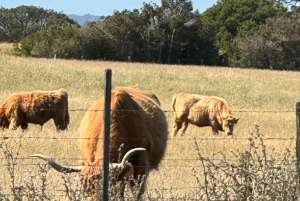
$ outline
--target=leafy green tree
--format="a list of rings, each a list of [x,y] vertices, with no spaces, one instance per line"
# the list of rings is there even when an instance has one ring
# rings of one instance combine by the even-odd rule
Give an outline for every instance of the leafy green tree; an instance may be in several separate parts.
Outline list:
[[[111,16],[103,17],[100,21],[92,23],[88,23],[82,27],[81,31],[84,50],[85,54],[84,58],[90,58],[107,59],[125,61],[130,55],[131,61],[146,62],[171,63],[188,63],[201,64],[204,47],[202,47],[205,42],[198,34],[198,28],[201,24],[198,12],[190,12],[193,10],[191,1],[168,1],[164,0],[161,7],[153,3],[144,3],[140,11],[136,9],[132,11],[124,10],[120,12],[116,11]]]
[[[73,20],[63,13],[58,13],[51,10],[44,10],[44,9],[32,6],[20,6],[16,8],[7,9],[2,8],[3,14],[5,11],[7,15],[12,17],[6,22],[4,22],[2,27],[7,26],[3,31],[9,39],[9,41],[16,41],[15,50],[18,54],[26,56],[45,57],[50,58],[56,56],[62,58],[77,58],[80,51],[80,42],[79,25]],[[0,14],[3,18],[4,15]]]
[[[138,10],[130,11],[125,9],[121,12],[117,11],[113,13],[113,15],[106,17],[103,21],[102,25],[102,29],[106,37],[111,40],[114,47],[113,48],[116,54],[115,59],[119,60],[124,61],[128,60],[128,56],[132,57],[135,52],[135,48],[137,44],[141,39],[138,29],[140,25],[139,24],[139,16],[140,14]]]
[[[195,27],[198,26],[198,13],[192,13],[193,8],[191,1],[185,0],[162,0],[162,6],[160,7],[155,4],[149,3],[150,4],[144,3],[142,10],[142,14],[147,20],[147,24],[146,33],[148,34],[143,37],[147,42],[147,46],[148,54],[152,61],[159,63],[176,63],[184,61],[187,62],[192,61],[185,59],[187,51],[187,48],[191,47],[196,48],[189,43],[197,41],[192,39],[196,34]]]
[[[256,31],[253,35],[238,41],[239,46],[241,54],[241,67],[251,67],[267,69],[268,68],[282,70],[282,69],[291,70],[300,69],[300,60],[299,56],[300,52],[300,41],[299,37],[300,27],[300,8],[296,6],[292,7],[290,12],[280,18],[267,20],[266,25],[262,26],[260,30]]]
[[[172,52],[174,52],[176,56],[175,59],[177,58],[180,53],[180,44],[178,40],[182,37],[176,37],[176,36],[179,32],[183,31],[184,27],[183,25],[191,19],[191,15],[190,14],[193,9],[192,2],[188,0],[162,0],[162,8],[161,6],[162,12],[162,18],[167,26],[163,27],[165,28],[165,34],[167,34],[166,40],[165,43],[168,49],[167,54],[167,63],[171,63]]]
[[[42,57],[51,58],[55,57],[58,58],[80,58],[81,54],[80,52],[81,46],[81,39],[79,29],[80,28],[76,25],[65,22],[65,23],[60,25],[56,24],[57,25],[52,25],[42,30],[36,32],[27,37],[25,37],[20,41],[18,46],[15,46],[15,50],[20,54],[26,56]]]
[[[75,24],[76,22],[72,20],[66,15],[62,13],[57,13],[52,10],[45,10],[41,8],[33,6],[26,6],[22,5],[15,8],[8,9],[1,7],[0,10],[0,41],[18,42],[23,38],[32,34],[39,30],[46,28],[51,23],[56,23],[55,19],[57,20],[66,21],[70,23]]]
[[[237,45],[236,39],[240,37],[246,37],[251,34],[258,30],[261,25],[265,24],[267,19],[282,16],[286,12],[286,8],[280,3],[276,3],[276,1],[260,0],[219,0],[216,5],[207,10],[203,13],[201,17],[204,25],[204,30],[212,34],[212,37],[215,37],[215,42],[219,50],[219,55],[223,57],[225,66],[227,64],[230,66],[239,66],[240,55],[238,46]]]
[[[88,22],[83,25],[80,30],[80,32],[82,43],[82,55],[84,59],[91,59],[114,60],[115,58],[114,59],[115,52],[113,42],[109,37],[105,35],[104,31],[102,29],[102,19],[101,21],[95,22]]]

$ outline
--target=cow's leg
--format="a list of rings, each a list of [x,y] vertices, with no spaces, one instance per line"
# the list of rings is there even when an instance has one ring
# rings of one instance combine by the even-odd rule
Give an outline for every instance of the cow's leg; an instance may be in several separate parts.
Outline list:
[[[17,128],[16,124],[16,120],[15,119],[11,119],[9,127],[10,130],[16,130]]]
[[[218,126],[219,128],[218,124],[219,126],[218,122],[214,121],[212,121],[211,128],[212,126],[212,131],[214,135],[218,135],[219,133]]]
[[[189,123],[186,121],[184,121],[183,124],[182,135],[181,133],[182,136],[185,135],[187,128]]]
[[[62,118],[57,116],[53,118],[54,120],[54,122],[58,131],[61,130],[65,130],[66,129],[65,120]]]
[[[174,119],[173,127],[173,131],[172,136],[175,137],[176,137],[176,136],[178,132],[181,128],[183,123],[182,121],[176,119],[175,121]]]
[[[19,125],[20,127],[22,120],[21,122],[21,118],[20,120],[17,116],[16,118],[12,118],[10,122],[9,129],[12,130],[16,130]]]

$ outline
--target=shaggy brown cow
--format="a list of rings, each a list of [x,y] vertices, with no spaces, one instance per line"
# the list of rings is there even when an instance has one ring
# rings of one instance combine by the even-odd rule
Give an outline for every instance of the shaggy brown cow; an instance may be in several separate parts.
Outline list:
[[[232,135],[234,126],[238,121],[239,119],[232,116],[229,108],[227,102],[223,99],[218,97],[184,93],[179,93],[174,95],[172,99],[173,117],[173,127],[174,129],[172,135],[175,137],[178,131],[182,127],[182,135],[184,135],[187,129],[189,123],[190,123],[199,127],[211,126],[214,134],[218,134],[219,130],[224,132],[228,135]]]
[[[110,145],[109,151],[110,155],[110,162],[117,163],[121,153],[121,158],[128,161],[121,171],[117,180],[123,182],[125,177],[132,175],[135,180],[139,182],[138,176],[145,176],[145,181],[150,170],[157,169],[164,155],[166,147],[168,135],[168,124],[164,112],[160,107],[160,103],[156,95],[150,91],[144,90],[132,86],[130,87],[117,87],[112,91],[111,108]],[[104,124],[103,119],[104,99],[100,98],[89,110],[84,117],[80,127],[80,147],[83,157],[82,161],[79,164],[82,168],[69,168],[61,166],[48,158],[40,155],[32,155],[45,159],[56,169],[60,171],[71,172],[75,172],[81,170],[81,174],[85,176],[85,189],[90,190],[96,187],[90,182],[101,175],[103,163],[103,140]],[[138,150],[131,153],[132,157],[124,157],[124,154],[138,147]],[[141,190],[138,197],[141,197],[145,188],[145,182],[141,182]],[[130,182],[131,190],[134,185],[133,181]],[[120,195],[124,197],[124,187]],[[140,150],[142,148],[146,149],[146,153]],[[117,164],[115,166],[119,167],[124,165]],[[123,145],[120,154],[119,148]]]
[[[69,124],[68,101],[68,96],[67,92],[63,89],[52,91],[42,91],[22,92],[13,94],[4,101],[0,106],[0,127],[4,128],[8,128],[13,130],[20,126],[24,130],[28,128],[28,123],[38,124],[42,127],[44,123],[45,123],[52,118],[56,126],[57,130],[65,130]]]

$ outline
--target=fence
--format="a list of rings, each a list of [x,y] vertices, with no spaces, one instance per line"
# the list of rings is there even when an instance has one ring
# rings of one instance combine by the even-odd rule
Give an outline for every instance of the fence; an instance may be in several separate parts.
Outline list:
[[[296,117],[297,133],[296,148],[297,164],[297,182],[297,189],[298,201],[300,200],[300,165],[299,167],[300,163],[300,102],[297,102],[296,105]]]
[[[162,162],[158,171],[151,172],[147,184],[148,188],[147,192],[151,194],[158,192],[166,200],[176,197],[202,200],[198,197],[199,185],[196,179],[196,174],[201,174],[201,170],[203,166],[198,153],[196,142],[198,143],[202,156],[210,158],[214,163],[218,163],[224,160],[224,155],[226,155],[226,161],[233,164],[239,162],[240,158],[236,156],[241,151],[247,150],[250,146],[250,141],[251,133],[255,133],[255,126],[256,122],[260,125],[260,132],[264,135],[264,139],[268,155],[272,155],[272,150],[276,148],[274,155],[274,166],[279,165],[284,169],[290,166],[282,163],[285,157],[283,153],[288,149],[293,153],[295,149],[296,142],[295,132],[296,128],[295,119],[295,111],[270,112],[264,111],[233,111],[234,114],[240,117],[240,120],[235,127],[233,137],[225,135],[221,132],[219,136],[213,136],[211,128],[207,127],[199,128],[190,124],[184,137],[179,135],[175,138],[169,136],[166,154]],[[76,175],[69,176],[59,174],[48,167],[44,167],[44,162],[30,158],[29,155],[36,153],[41,153],[53,157],[58,161],[70,166],[77,165],[80,155],[78,148],[78,134],[77,129],[78,125],[71,124],[68,131],[56,132],[53,123],[49,122],[44,125],[43,130],[38,126],[30,125],[27,132],[3,130],[1,135],[4,135],[0,141],[2,148],[0,154],[0,171],[2,171],[0,189],[10,195],[11,193],[12,180],[10,174],[14,174],[15,182],[15,188],[21,186],[26,187],[26,183],[30,183],[31,179],[40,177],[38,181],[32,181],[32,183],[36,182],[36,188],[43,185],[41,182],[43,174],[48,182],[48,191],[52,193],[48,196],[63,199],[67,191],[64,183],[68,183],[70,189],[80,189],[80,178]],[[164,110],[169,123],[169,131],[172,132],[172,112],[169,110]],[[84,109],[74,109],[70,108],[70,116],[75,118],[77,113],[84,114]],[[289,158],[289,163],[294,163],[296,158]],[[5,158],[4,150],[8,154]],[[9,165],[14,168],[8,170]],[[36,175],[32,170],[37,171]],[[78,114],[78,118],[83,116]],[[76,187],[71,187],[72,183]],[[150,195],[154,197],[159,195]],[[257,118],[261,120],[257,122]],[[127,196],[131,196],[129,192]]]

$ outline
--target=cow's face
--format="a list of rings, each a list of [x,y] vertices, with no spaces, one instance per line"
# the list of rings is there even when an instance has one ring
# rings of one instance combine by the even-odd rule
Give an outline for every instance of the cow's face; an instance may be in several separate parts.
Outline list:
[[[225,118],[223,118],[222,125],[223,129],[225,133],[225,134],[229,135],[233,135],[233,131],[234,125],[238,122],[239,118],[236,118],[230,115],[231,116],[229,116]]]
[[[83,187],[85,191],[91,194],[95,194],[100,189],[102,189],[101,184],[102,186],[102,164],[97,164],[99,165],[90,165],[85,167],[81,172],[84,178],[83,179]],[[115,186],[116,182],[122,181],[123,183],[127,177],[128,179],[134,172],[134,168],[132,164],[128,162],[125,163],[127,164],[120,166],[115,167],[111,163],[109,168],[111,180],[112,183],[113,181]]]
[[[101,182],[100,182],[102,174],[102,164],[98,164],[100,165],[90,165],[85,167],[81,172],[84,178],[83,179],[83,186],[84,190],[88,192],[93,194],[95,189],[99,189],[100,188],[99,186]]]

